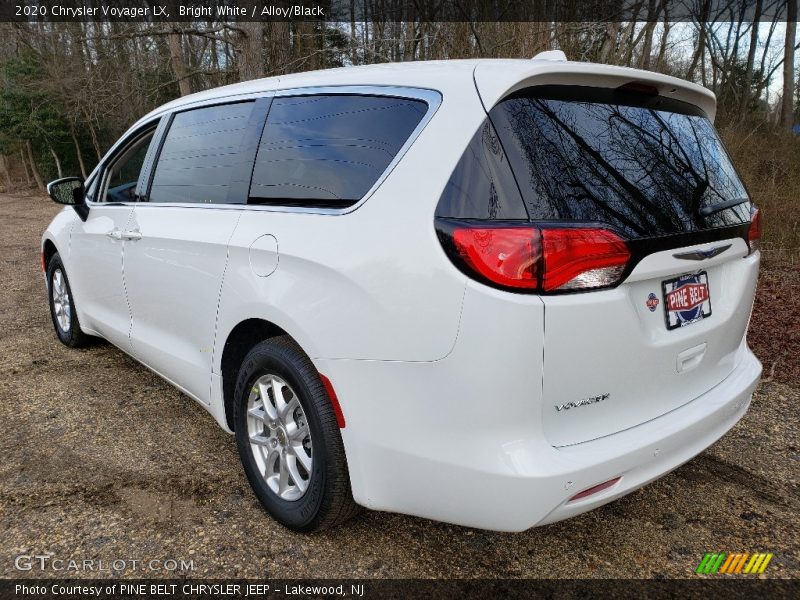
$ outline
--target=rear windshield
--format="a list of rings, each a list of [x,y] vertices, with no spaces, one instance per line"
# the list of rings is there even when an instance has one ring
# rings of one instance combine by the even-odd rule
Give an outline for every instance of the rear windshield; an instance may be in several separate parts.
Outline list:
[[[530,219],[605,223],[629,237],[652,237],[741,224],[750,221],[750,205],[747,192],[736,172],[712,124],[700,110],[687,104],[656,97],[642,97],[611,90],[557,86],[546,86],[527,90],[501,102],[490,114],[520,188]]]

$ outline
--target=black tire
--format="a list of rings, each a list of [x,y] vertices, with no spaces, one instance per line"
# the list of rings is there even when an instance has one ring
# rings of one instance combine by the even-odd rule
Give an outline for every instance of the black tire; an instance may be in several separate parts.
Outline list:
[[[75,301],[64,266],[57,252],[49,260],[47,268],[47,289],[51,319],[58,339],[65,345],[72,348],[84,346],[88,343],[90,337],[82,332],[75,307]],[[59,273],[69,302],[69,316],[64,327],[60,324],[56,312],[55,301],[53,292],[54,278]]]
[[[299,532],[313,532],[343,523],[358,513],[360,509],[353,499],[344,449],[336,417],[324,386],[316,369],[300,347],[289,336],[280,336],[258,343],[246,356],[240,368],[235,389],[234,425],[238,450],[248,480],[257,497],[270,515],[286,527]],[[295,393],[302,407],[313,442],[311,454],[313,459],[308,477],[308,486],[302,496],[294,500],[285,500],[269,487],[257,463],[251,447],[248,431],[248,400],[256,381],[266,375],[273,375],[282,379]]]

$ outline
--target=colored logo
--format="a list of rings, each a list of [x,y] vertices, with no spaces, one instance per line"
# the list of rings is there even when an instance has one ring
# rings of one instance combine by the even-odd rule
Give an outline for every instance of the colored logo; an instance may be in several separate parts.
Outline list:
[[[678,281],[675,289],[667,293],[665,300],[668,311],[677,311],[680,321],[691,321],[699,317],[702,312],[702,304],[709,300],[709,292],[707,283],[701,282],[699,277],[695,276],[688,276]]]
[[[706,553],[696,570],[696,574],[760,574],[764,572],[767,566],[773,557],[773,553],[729,553],[722,552],[718,553]]]
[[[651,292],[648,296],[646,303],[647,308],[652,312],[655,312],[659,303],[659,300],[655,293]]]

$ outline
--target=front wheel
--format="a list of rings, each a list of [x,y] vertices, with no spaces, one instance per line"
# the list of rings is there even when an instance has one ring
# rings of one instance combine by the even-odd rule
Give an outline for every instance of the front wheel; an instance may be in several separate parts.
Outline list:
[[[259,500],[272,517],[290,529],[303,532],[319,530],[344,522],[359,511],[353,500],[344,449],[336,418],[326,391],[314,366],[294,341],[286,335],[260,342],[246,356],[240,369],[235,392],[235,430],[238,450],[249,482]]]
[[[63,264],[58,253],[51,257],[47,267],[47,278],[50,314],[57,336],[62,343],[69,347],[79,347],[86,344],[88,338],[81,330],[69,281]]]

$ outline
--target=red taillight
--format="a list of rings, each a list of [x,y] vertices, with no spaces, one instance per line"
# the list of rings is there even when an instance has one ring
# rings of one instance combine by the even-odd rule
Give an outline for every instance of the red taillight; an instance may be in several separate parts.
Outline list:
[[[612,285],[617,282],[624,271],[630,257],[630,253],[624,241],[610,230],[591,228],[567,228],[543,230],[543,255],[544,263],[542,285],[543,291],[588,289]]]
[[[462,258],[467,265],[484,277],[498,284],[509,287],[534,289],[538,286],[537,269],[539,254],[539,232],[537,228],[523,227],[521,228],[467,228],[453,230],[453,240]]]
[[[630,259],[630,253],[624,241],[611,231],[600,228],[542,228],[526,226],[483,227],[457,226],[446,233],[459,256],[453,258],[460,261],[470,273],[503,287],[545,292],[584,290],[611,286],[618,283]]]
[[[761,215],[759,209],[754,209],[751,215],[751,223],[748,232],[748,243],[751,253],[756,251],[759,247],[760,243],[762,226]]]

